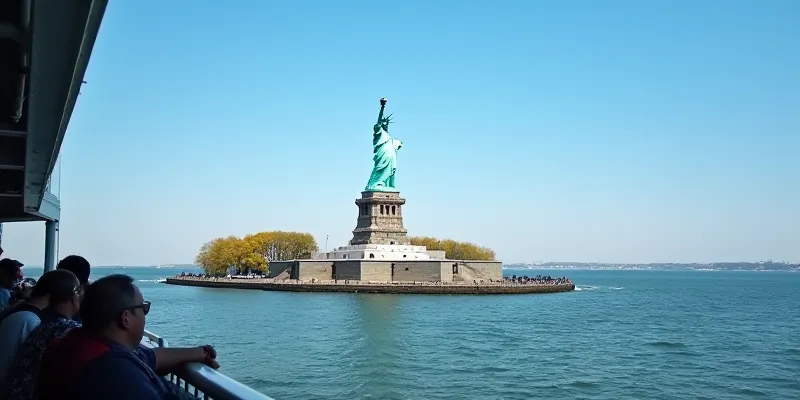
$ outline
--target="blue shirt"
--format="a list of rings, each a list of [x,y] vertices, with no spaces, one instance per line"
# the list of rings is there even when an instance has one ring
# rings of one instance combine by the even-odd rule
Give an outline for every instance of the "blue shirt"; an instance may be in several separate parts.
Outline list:
[[[66,397],[72,399],[103,399],[126,400],[162,400],[167,398],[167,392],[163,382],[155,373],[156,363],[155,353],[152,349],[141,347],[134,351],[112,342],[108,344],[111,350],[86,365],[71,384]]]
[[[12,308],[0,318],[0,347],[2,350],[0,353],[0,379],[5,381],[6,373],[8,368],[13,361],[18,349],[26,340],[32,331],[40,324],[39,309],[26,303],[20,305]]]
[[[0,309],[2,309],[8,306],[9,306],[10,299],[11,297],[11,293],[9,289],[4,288],[0,288]]]

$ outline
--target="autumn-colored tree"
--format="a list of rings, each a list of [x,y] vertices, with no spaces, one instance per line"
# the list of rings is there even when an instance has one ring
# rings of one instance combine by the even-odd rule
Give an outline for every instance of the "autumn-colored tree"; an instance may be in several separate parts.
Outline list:
[[[268,261],[288,260],[310,258],[314,252],[318,251],[318,247],[315,240],[311,234],[306,233],[275,231],[270,232],[262,232],[246,236],[244,240],[249,242],[255,251]]]
[[[246,257],[246,250],[241,239],[234,236],[215,239],[203,245],[195,260],[196,264],[200,265],[204,270],[206,274],[214,276],[223,276],[229,273],[239,273],[243,266],[242,262]]]
[[[467,242],[460,242],[449,239],[441,240],[430,237],[410,237],[411,245],[426,246],[428,250],[441,250],[445,251],[445,255],[448,259],[459,260],[474,260],[491,261],[495,260],[495,253],[492,249]]]
[[[268,261],[309,258],[319,249],[312,235],[305,233],[273,231],[253,234],[240,238],[233,236],[215,239],[202,246],[195,260],[196,264],[202,267],[205,273],[212,276],[223,276],[229,274],[241,274],[251,272],[268,272]]]

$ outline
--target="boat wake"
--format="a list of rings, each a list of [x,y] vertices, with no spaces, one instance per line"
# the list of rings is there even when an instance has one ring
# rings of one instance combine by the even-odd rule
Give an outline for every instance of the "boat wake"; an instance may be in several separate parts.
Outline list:
[[[162,283],[166,282],[166,278],[161,278],[157,279],[145,279],[137,280],[137,282],[148,283]]]
[[[580,286],[576,286],[574,290],[577,291],[583,291],[604,290],[622,290],[626,288],[624,287],[617,287],[607,286],[609,287],[602,286],[598,286],[582,285]]]

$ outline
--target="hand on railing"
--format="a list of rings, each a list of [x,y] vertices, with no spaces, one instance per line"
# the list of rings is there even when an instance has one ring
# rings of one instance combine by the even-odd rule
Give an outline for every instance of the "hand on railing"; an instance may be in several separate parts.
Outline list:
[[[216,360],[217,355],[216,351],[212,345],[205,345],[198,348],[202,351],[202,356],[197,360],[201,363],[214,369],[218,369],[220,366]]]

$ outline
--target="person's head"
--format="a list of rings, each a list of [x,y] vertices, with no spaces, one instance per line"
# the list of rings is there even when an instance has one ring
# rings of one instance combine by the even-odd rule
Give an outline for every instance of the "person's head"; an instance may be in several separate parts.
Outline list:
[[[23,264],[16,260],[6,258],[1,260],[0,261],[0,287],[7,289],[11,289],[16,282],[23,278],[21,269]]]
[[[83,257],[76,255],[69,255],[59,262],[56,269],[59,270],[64,269],[72,272],[78,279],[83,286],[87,285],[90,274],[90,270],[91,268],[89,262]]]
[[[80,308],[83,289],[78,279],[72,272],[65,270],[54,270],[45,273],[39,280],[34,288],[32,295],[40,298],[44,296],[48,297],[48,307],[70,318],[78,314]]]
[[[53,287],[55,282],[59,276],[64,276],[63,273],[53,274],[49,272],[43,275],[38,281],[35,281],[32,290],[30,294],[30,299],[33,300],[46,299],[49,303],[49,298]]]
[[[104,277],[88,285],[85,291],[80,315],[84,329],[94,333],[106,336],[132,348],[138,345],[143,337],[146,319],[145,315],[149,312],[150,303],[144,301],[142,294],[130,276],[117,274]]]

